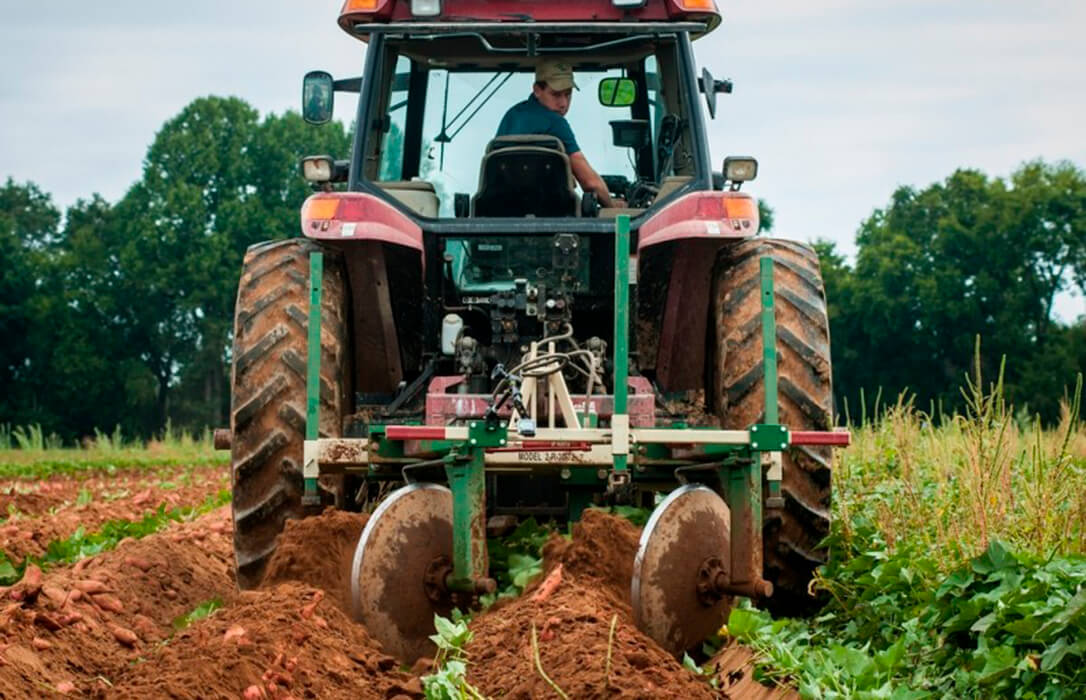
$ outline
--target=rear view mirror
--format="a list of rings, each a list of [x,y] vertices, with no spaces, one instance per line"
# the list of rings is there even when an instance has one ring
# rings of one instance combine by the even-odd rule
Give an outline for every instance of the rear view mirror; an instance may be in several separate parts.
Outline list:
[[[649,124],[647,120],[616,120],[609,122],[612,128],[613,142],[615,146],[630,148],[641,148],[650,144]]]
[[[311,71],[304,76],[303,83],[303,117],[306,122],[317,125],[326,123],[332,120],[334,92],[334,82],[331,74],[325,71]]]
[[[733,89],[733,83],[729,80],[715,80],[710,72],[707,68],[703,68],[701,75],[698,81],[699,90],[704,94],[708,111],[711,119],[715,119],[716,105],[716,94],[721,93],[730,94]]]
[[[602,79],[599,84],[598,93],[599,103],[604,106],[613,107],[627,107],[633,104],[637,95],[636,84],[631,78],[612,78]]]

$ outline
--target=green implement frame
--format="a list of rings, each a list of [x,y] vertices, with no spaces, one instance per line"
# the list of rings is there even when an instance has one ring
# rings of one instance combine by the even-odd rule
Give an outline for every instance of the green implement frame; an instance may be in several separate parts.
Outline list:
[[[319,251],[311,254],[306,440],[303,471],[306,504],[320,504],[316,485],[322,469],[364,469],[371,478],[409,478],[405,466],[442,465],[453,497],[453,570],[445,582],[449,590],[478,593],[487,587],[486,518],[486,474],[489,469],[501,470],[501,458],[511,452],[534,450],[533,440],[564,444],[567,456],[577,444],[580,456],[563,464],[539,463],[530,470],[552,473],[570,488],[570,517],[576,519],[587,503],[585,491],[609,489],[631,481],[665,486],[678,480],[701,481],[715,488],[728,504],[731,515],[731,593],[759,598],[772,595],[772,585],[763,579],[763,506],[780,507],[781,453],[793,442],[787,427],[778,424],[776,328],[774,312],[773,259],[766,257],[760,261],[764,362],[765,422],[742,430],[719,430],[669,426],[631,429],[628,405],[630,273],[630,219],[619,215],[615,229],[614,330],[614,413],[609,427],[539,428],[533,436],[521,436],[504,422],[476,419],[466,426],[371,425],[368,438],[330,440],[319,438],[320,307],[323,260]],[[417,441],[438,458],[428,460],[405,457],[404,446],[407,440]],[[682,446],[686,461],[669,458],[672,448]],[[816,444],[848,444],[846,435],[840,440]],[[690,454],[701,455],[697,464],[690,465]],[[769,493],[763,505],[763,481]],[[830,433],[804,433],[810,437]]]

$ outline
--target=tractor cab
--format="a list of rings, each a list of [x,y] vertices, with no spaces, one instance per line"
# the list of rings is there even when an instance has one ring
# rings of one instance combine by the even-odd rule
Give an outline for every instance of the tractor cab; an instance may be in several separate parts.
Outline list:
[[[381,197],[412,218],[447,219],[515,217],[609,219],[623,213],[635,217],[686,192],[712,189],[713,181],[701,104],[706,83],[710,102],[731,84],[698,75],[689,42],[716,26],[720,18],[709,0],[643,0],[639,2],[554,2],[526,17],[522,3],[506,8],[501,3],[386,0],[348,0],[341,13],[340,27],[368,44],[363,79],[334,79],[323,71],[306,75],[302,111],[312,124],[329,120],[334,91],[360,91],[357,143],[352,158],[339,169],[350,191],[365,191]],[[572,66],[577,84],[567,118],[582,153],[623,207],[600,208],[594,196],[584,197],[573,178],[566,153],[540,137],[517,143],[495,136],[506,110],[531,95],[535,68],[543,60],[560,60]]]

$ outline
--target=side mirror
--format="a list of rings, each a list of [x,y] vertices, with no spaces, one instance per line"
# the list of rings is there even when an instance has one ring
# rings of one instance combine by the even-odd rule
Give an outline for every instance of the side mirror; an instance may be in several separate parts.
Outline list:
[[[703,68],[701,75],[698,81],[700,91],[704,94],[709,114],[711,119],[715,119],[716,105],[716,95],[719,93],[731,94],[733,87],[733,83],[729,80],[715,80],[710,72],[707,68]]]
[[[627,107],[633,104],[637,96],[636,83],[630,78],[612,78],[601,79],[598,89],[598,100],[601,105],[609,107]]]
[[[724,159],[723,172],[723,178],[725,182],[731,182],[731,190],[738,190],[743,182],[753,180],[757,177],[758,164],[756,159],[752,157],[739,157],[729,156]]]
[[[331,121],[333,112],[334,94],[334,82],[331,74],[325,71],[311,71],[305,75],[303,80],[302,111],[304,120],[308,123],[318,125]]]

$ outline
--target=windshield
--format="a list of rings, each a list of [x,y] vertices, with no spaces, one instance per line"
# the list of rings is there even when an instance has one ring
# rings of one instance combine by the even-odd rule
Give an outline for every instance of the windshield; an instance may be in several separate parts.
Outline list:
[[[382,108],[387,117],[378,133],[380,146],[370,150],[375,166],[370,177],[391,195],[424,216],[446,218],[472,215],[476,193],[481,192],[480,171],[487,148],[508,110],[532,96],[534,80],[533,60],[518,56],[489,70],[469,61],[458,67],[443,59],[404,54],[396,55],[393,71],[386,75]],[[594,64],[584,57],[574,71],[576,85],[565,117],[583,156],[616,197],[624,197],[635,182],[649,182],[650,186],[642,191],[644,201],[649,202],[666,176],[680,173],[678,156],[673,160],[659,152],[662,119],[669,114],[681,113],[682,105],[676,89],[670,96],[663,95],[656,45]],[[599,98],[601,82],[621,80],[630,85],[633,103],[605,107]],[[644,130],[638,146],[615,145],[612,122],[633,125]]]
[[[441,201],[441,216],[453,216],[452,197],[442,197],[441,193],[474,192],[478,184],[480,163],[486,144],[493,139],[506,110],[531,96],[533,78],[531,74],[507,73],[458,73],[432,70],[427,93],[420,170],[420,177],[433,183]],[[575,90],[567,117],[579,146],[590,164],[600,173],[622,175],[632,180],[637,176],[631,150],[612,146],[610,120],[629,118],[618,109],[601,106],[596,98],[599,81],[605,77],[620,77],[620,69],[595,73],[577,73],[576,80],[579,90]],[[446,88],[448,92],[447,107],[445,101]]]

